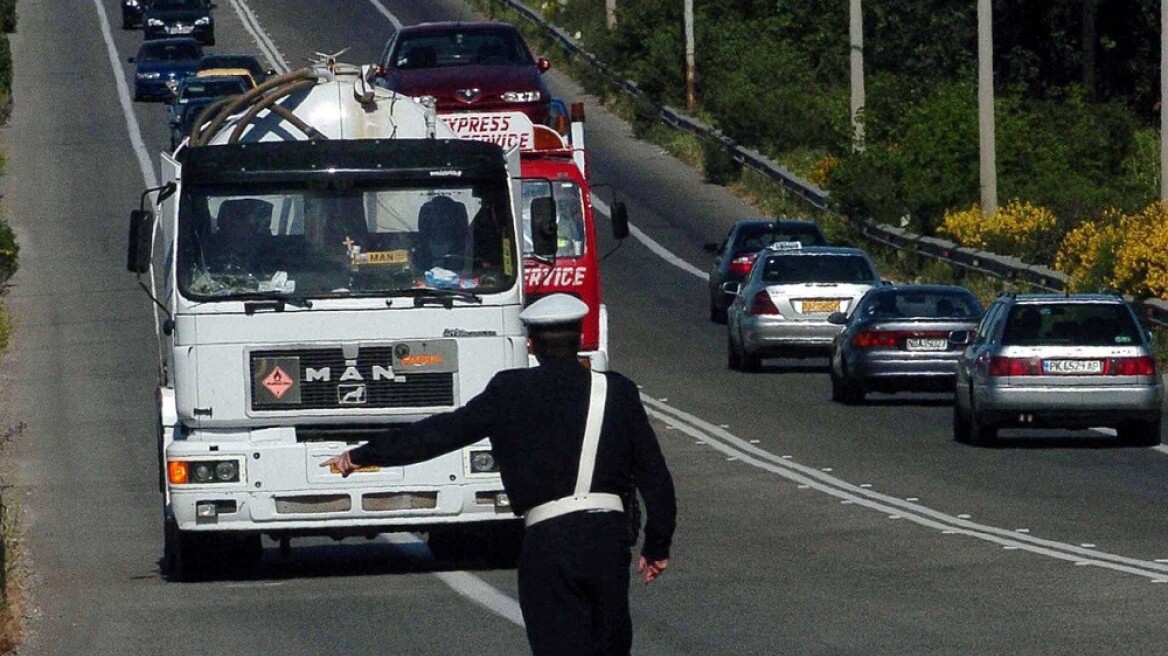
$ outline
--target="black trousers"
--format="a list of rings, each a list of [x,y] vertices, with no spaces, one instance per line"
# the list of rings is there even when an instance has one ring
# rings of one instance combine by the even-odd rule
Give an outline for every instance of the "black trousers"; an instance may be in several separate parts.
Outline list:
[[[519,599],[533,656],[629,656],[632,642],[632,629],[628,598],[631,556],[628,524],[623,512],[579,512],[544,521],[526,530],[518,570]]]

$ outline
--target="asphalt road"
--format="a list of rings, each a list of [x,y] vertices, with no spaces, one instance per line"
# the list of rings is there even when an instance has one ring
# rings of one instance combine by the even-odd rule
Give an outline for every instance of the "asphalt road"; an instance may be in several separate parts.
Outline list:
[[[1105,434],[1026,435],[991,450],[959,446],[950,439],[950,406],[943,396],[875,396],[862,408],[831,404],[824,360],[775,361],[758,375],[730,372],[725,367],[725,329],[707,322],[703,243],[719,238],[735,218],[756,213],[652,146],[632,140],[630,130],[552,70],[557,94],[586,100],[594,179],[612,183],[646,242],[632,239],[604,263],[604,285],[611,316],[613,366],[640,382],[678,486],[681,513],[672,568],[657,584],[632,591],[637,654],[1168,654],[1164,610],[1168,596],[1168,458],[1161,449],[1117,448]],[[408,541],[296,542],[288,559],[270,547],[256,579],[183,584],[160,578],[161,526],[151,410],[156,356],[150,304],[123,267],[126,220],[152,176],[168,136],[163,105],[132,104],[118,92],[142,36],[120,30],[117,0],[24,1],[14,37],[16,111],[0,136],[6,158],[2,205],[22,244],[21,268],[5,300],[15,320],[14,344],[0,368],[0,430],[9,434],[4,501],[16,504],[26,535],[29,601],[27,655],[203,653],[284,654],[521,654],[527,647],[517,614],[514,571],[435,563],[424,546]],[[457,3],[361,0],[218,0],[219,50],[266,54],[277,65],[299,66],[310,54],[351,48],[343,59],[367,62],[377,56],[394,23],[472,15]]]

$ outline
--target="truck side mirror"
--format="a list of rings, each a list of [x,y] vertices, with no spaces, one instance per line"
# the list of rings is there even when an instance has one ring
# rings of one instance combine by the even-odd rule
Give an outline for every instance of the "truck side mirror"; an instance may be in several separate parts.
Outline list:
[[[127,255],[127,268],[130,272],[138,274],[146,273],[150,267],[154,221],[154,215],[148,210],[135,210],[131,212],[130,219]]]
[[[531,219],[533,251],[536,256],[549,258],[554,257],[557,251],[557,233],[556,214],[554,200],[550,197],[539,197],[532,200],[531,205]]]
[[[624,202],[617,202],[613,204],[611,220],[612,222],[612,231],[614,238],[620,240],[626,238],[630,233],[627,207]]]

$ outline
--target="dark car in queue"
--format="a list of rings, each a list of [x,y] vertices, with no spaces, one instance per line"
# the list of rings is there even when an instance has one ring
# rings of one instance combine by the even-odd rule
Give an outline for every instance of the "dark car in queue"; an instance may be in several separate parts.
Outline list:
[[[206,0],[150,0],[143,13],[143,25],[145,39],[155,39],[185,36],[193,37],[206,45],[215,45],[215,23],[213,13],[216,5]]]
[[[173,88],[185,78],[195,73],[199,59],[203,56],[202,45],[195,39],[188,37],[152,40],[143,42],[135,57],[131,57],[128,61],[135,65],[134,80],[134,100],[170,100],[173,96]]]
[[[892,285],[869,289],[849,315],[838,311],[827,318],[829,322],[845,326],[843,330],[833,341],[831,356],[831,392],[833,401],[849,404],[861,403],[868,392],[949,392],[953,390],[957,363],[965,347],[966,336],[977,327],[984,310],[974,295],[964,287],[944,285]]]
[[[169,107],[169,124],[171,128],[171,150],[175,148],[184,136],[189,133],[189,128],[195,116],[209,103],[225,97],[242,94],[250,88],[244,79],[234,76],[210,77],[200,77],[196,75],[185,78],[177,86],[174,97]],[[188,110],[192,115],[187,118]]]
[[[199,74],[223,70],[246,70],[255,86],[262,83],[276,74],[275,69],[265,68],[255,56],[244,54],[215,53],[205,55],[199,63],[197,70]]]
[[[432,102],[439,113],[466,112],[523,112],[536,124],[549,124],[552,97],[541,76],[551,67],[547,59],[534,57],[518,30],[511,24],[490,22],[436,22],[403,27],[389,39],[371,76],[372,83],[423,102]]]
[[[1000,296],[991,304],[960,359],[956,373],[953,433],[956,442],[991,446],[998,438],[999,430],[1011,428],[1038,429],[1053,428],[1076,429],[1103,427],[1115,428],[1120,443],[1129,446],[1154,446],[1161,442],[1163,384],[1150,334],[1141,326],[1128,302],[1117,294],[1038,294]]]
[[[762,359],[780,357],[819,357],[828,355],[835,337],[843,328],[826,320],[833,312],[848,312],[868,290],[883,284],[869,256],[861,249],[829,246],[803,246],[798,242],[779,242],[760,252],[750,273],[742,282],[724,282],[724,290],[736,294],[728,310],[728,368],[750,372],[760,370]]]
[[[142,27],[144,8],[151,0],[122,0],[121,5],[122,29],[134,29]]]
[[[709,276],[709,320],[719,323],[725,323],[727,309],[734,296],[722,290],[725,282],[738,282],[744,279],[749,272],[759,251],[779,242],[798,242],[805,246],[827,245],[827,241],[817,223],[808,220],[759,218],[741,220],[735,223],[721,243],[708,243],[704,245],[706,251],[716,255]]]

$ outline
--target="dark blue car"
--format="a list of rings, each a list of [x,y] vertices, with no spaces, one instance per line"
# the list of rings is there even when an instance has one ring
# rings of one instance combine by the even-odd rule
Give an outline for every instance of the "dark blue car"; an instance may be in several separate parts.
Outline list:
[[[144,35],[146,40],[182,36],[189,36],[197,39],[205,45],[215,45],[215,23],[212,11],[217,6],[208,0],[150,0],[143,13],[143,21]]]
[[[134,100],[170,100],[173,96],[173,90],[186,76],[193,75],[203,54],[202,46],[197,40],[187,37],[163,39],[144,42],[135,57],[130,58],[129,62],[135,64]]]

